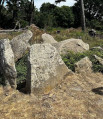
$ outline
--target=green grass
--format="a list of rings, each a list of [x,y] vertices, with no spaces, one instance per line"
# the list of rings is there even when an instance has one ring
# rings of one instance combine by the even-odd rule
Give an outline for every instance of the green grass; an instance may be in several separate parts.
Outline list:
[[[25,54],[21,59],[16,62],[17,78],[17,84],[21,83],[22,81],[26,80],[27,72],[27,55],[29,54]],[[4,80],[3,74],[0,73],[0,85],[6,85],[5,82],[5,78]]]
[[[60,41],[72,38],[81,39],[86,43],[88,43],[90,45],[90,49],[92,47],[99,46],[103,47],[103,39],[101,39],[98,37],[92,37],[88,35],[88,30],[89,30],[88,28],[86,32],[84,32],[86,33],[82,32],[81,28],[76,29],[72,28],[68,29],[57,28],[53,28],[49,30],[48,29],[48,33],[52,35],[55,39],[56,40],[59,42]],[[56,31],[59,30],[61,31],[60,34],[57,34]],[[103,32],[99,31],[96,32],[99,34],[103,34]]]
[[[75,53],[71,51],[69,51],[67,55],[63,56],[62,57],[63,61],[64,61],[68,68],[75,72],[75,63],[79,61],[83,58],[87,56],[87,58],[88,56],[91,61],[93,66],[92,67],[93,71],[96,72],[102,72],[103,74],[103,65],[100,64],[94,57],[94,55],[96,55],[102,58],[103,58],[103,51],[102,50],[94,49],[95,50],[91,50],[81,53]]]
[[[27,58],[28,54],[25,54],[21,59],[16,62],[16,66],[17,74],[17,84],[25,80],[26,80],[27,72]]]

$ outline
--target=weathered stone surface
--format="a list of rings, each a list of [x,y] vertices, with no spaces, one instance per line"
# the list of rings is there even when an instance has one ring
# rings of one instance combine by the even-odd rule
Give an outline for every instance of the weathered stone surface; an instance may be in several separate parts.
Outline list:
[[[2,39],[4,40],[0,40],[0,65],[2,69],[3,74],[5,78],[5,80],[7,80],[11,86],[12,88],[16,88],[16,80],[17,74],[14,61],[14,55],[10,44],[9,39]]]
[[[28,70],[27,83],[26,88],[29,92],[30,94],[30,92],[39,93],[37,92],[42,93],[46,93],[48,92],[57,84],[63,79],[64,79],[67,74],[72,73],[72,71],[68,69],[62,60],[60,55],[58,53],[55,47],[54,47],[50,44],[34,44],[36,45],[32,45],[28,59]]]
[[[73,51],[77,53],[78,52],[83,52],[87,50],[89,50],[89,45],[85,43],[80,39],[75,39],[71,38],[73,39],[69,39],[62,41],[61,42],[52,44],[55,48],[56,46],[56,48],[60,54],[64,55],[67,54],[68,51]]]
[[[45,33],[43,34],[42,35],[43,43],[57,43],[57,41],[50,35]]]
[[[103,59],[102,58],[97,56],[98,55],[94,55],[95,58],[98,62],[99,60],[99,63],[103,65]]]
[[[92,72],[92,62],[88,59],[90,58],[86,57],[82,59],[78,62],[76,63],[75,64],[75,72],[78,73],[83,73],[83,74]]]
[[[23,33],[12,39],[10,43],[13,51],[14,53],[15,61],[16,61],[22,57],[25,52],[30,46],[29,42],[32,38],[33,35],[31,31],[29,30],[27,30],[27,31]]]

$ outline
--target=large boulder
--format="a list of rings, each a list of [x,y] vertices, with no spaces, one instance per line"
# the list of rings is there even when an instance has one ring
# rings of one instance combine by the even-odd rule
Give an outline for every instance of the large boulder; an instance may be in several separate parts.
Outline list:
[[[31,31],[29,30],[27,30],[27,31],[19,35],[12,39],[10,43],[13,51],[14,53],[15,61],[16,61],[22,57],[25,52],[30,46],[29,42],[32,38],[33,35]]]
[[[75,64],[75,72],[77,73],[81,73],[82,74],[83,73],[84,74],[93,72],[92,71],[92,62],[88,59],[90,58],[86,57],[82,59],[76,63]]]
[[[43,43],[57,43],[57,41],[50,35],[45,33],[43,34],[42,35]]]
[[[65,77],[68,73],[72,73],[72,71],[68,69],[61,58],[61,57],[57,51],[55,47],[54,47],[50,44],[34,44],[36,45],[32,45],[28,59],[28,68],[27,81],[26,88],[29,93],[33,93],[32,92],[37,94],[40,93],[47,93],[57,84],[63,79],[65,78]]]
[[[2,39],[4,40],[0,40],[0,66],[2,70],[1,70],[5,78],[5,81],[6,79],[8,83],[9,81],[9,85],[10,84],[12,88],[16,88],[16,80],[17,74],[15,66],[14,57],[14,55],[10,44],[9,39]]]
[[[80,39],[75,39],[71,38],[73,39],[69,39],[62,41],[61,42],[52,44],[53,46],[57,48],[58,52],[63,55],[67,54],[69,52],[67,51],[72,51],[76,53],[79,52],[83,52],[87,50],[89,50],[89,45],[85,43]]]

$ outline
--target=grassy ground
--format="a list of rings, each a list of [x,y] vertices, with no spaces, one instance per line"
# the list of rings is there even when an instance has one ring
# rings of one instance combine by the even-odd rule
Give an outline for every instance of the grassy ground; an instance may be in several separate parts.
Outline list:
[[[70,76],[63,80],[62,83],[55,87],[49,94],[45,94],[40,96],[34,95],[26,95],[21,93],[17,91],[5,91],[1,86],[0,89],[0,119],[103,119],[103,90],[102,92],[103,86],[103,75],[94,73],[96,74],[85,75],[81,76],[82,75],[76,75]],[[5,94],[6,92],[6,96]],[[8,92],[8,96],[7,94]]]
[[[54,38],[58,41],[60,41],[72,38],[81,39],[85,42],[89,44],[90,46],[90,48],[96,46],[102,46],[103,48],[103,38],[100,39],[99,37],[92,37],[88,35],[88,33],[89,29],[87,29],[86,33],[82,32],[81,28],[76,29],[72,28],[68,29],[56,28],[50,28],[52,29],[48,29],[47,32],[54,36]],[[101,36],[103,33],[103,32],[99,31],[97,31],[97,35],[98,34]],[[58,34],[55,32],[58,30],[60,30],[60,33]]]
[[[103,32],[101,31],[97,31],[96,34],[97,34],[96,37],[91,37],[88,33],[89,29],[86,30],[88,31],[84,32],[86,33],[82,32],[81,28],[76,29],[72,28],[68,29],[58,28],[51,28],[47,29],[47,32],[53,36],[58,42],[64,40],[72,38],[81,39],[86,43],[88,43],[90,47],[90,50],[93,46],[94,47],[100,46],[103,47],[103,37],[100,36],[103,36]],[[103,52],[102,50],[94,49],[96,50],[91,50],[81,53],[76,53],[69,51],[68,54],[62,57],[64,61],[70,70],[71,69],[72,71],[76,71],[75,70],[74,64],[80,60],[81,59],[87,56],[88,56],[91,61],[92,61],[93,67],[93,71],[96,71],[103,72],[103,66],[92,56],[96,55],[102,58],[103,58]],[[60,31],[60,33],[57,33],[57,31]]]
[[[6,39],[7,38],[11,40],[18,35],[19,35],[24,32],[10,32],[8,33],[0,33],[0,39]]]

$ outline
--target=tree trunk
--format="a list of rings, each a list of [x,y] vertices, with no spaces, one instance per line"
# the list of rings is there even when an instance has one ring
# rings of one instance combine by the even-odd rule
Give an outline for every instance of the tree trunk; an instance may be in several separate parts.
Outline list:
[[[81,0],[81,16],[82,22],[81,20],[82,26],[82,30],[85,31],[86,29],[85,16],[84,8],[84,4],[83,0]]]
[[[29,25],[31,25],[33,21],[34,13],[34,0],[31,0],[29,9],[30,11],[29,21]]]
[[[30,24],[34,23],[33,22],[34,12],[34,0],[30,2],[32,2],[32,3],[31,7],[32,5],[31,11],[31,15]]]

